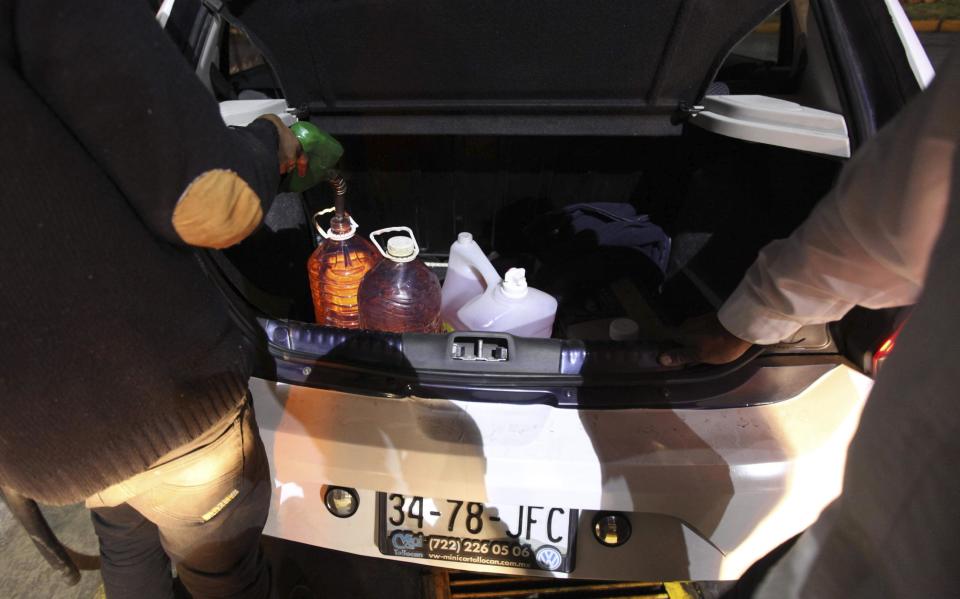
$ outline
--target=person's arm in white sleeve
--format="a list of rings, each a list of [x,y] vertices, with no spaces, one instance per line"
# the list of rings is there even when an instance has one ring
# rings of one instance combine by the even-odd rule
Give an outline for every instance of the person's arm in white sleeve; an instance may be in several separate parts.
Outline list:
[[[772,344],[793,336],[803,325],[836,321],[856,305],[879,308],[911,304],[918,298],[926,272],[931,250],[942,226],[950,187],[951,163],[960,131],[960,110],[956,109],[960,91],[960,61],[955,57],[942,69],[930,90],[918,97],[874,138],[865,144],[844,169],[836,186],[815,208],[808,219],[787,239],[775,241],[764,248],[733,294],[713,319],[701,319],[687,332],[686,347],[660,356],[662,364],[675,365],[696,361],[719,363],[735,359],[752,344]],[[736,336],[725,342],[715,339],[705,345],[704,336]]]

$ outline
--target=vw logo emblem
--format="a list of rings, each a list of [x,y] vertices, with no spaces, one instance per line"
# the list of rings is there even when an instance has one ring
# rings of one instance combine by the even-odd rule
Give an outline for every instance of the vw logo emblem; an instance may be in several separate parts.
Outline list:
[[[538,566],[542,569],[550,571],[554,571],[560,568],[563,561],[563,557],[559,550],[551,546],[543,546],[537,550],[535,557]]]

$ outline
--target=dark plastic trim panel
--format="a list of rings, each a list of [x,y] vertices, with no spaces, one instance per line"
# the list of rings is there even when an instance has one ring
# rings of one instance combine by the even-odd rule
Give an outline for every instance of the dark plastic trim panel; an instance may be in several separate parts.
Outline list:
[[[512,136],[671,136],[680,135],[683,127],[674,123],[670,113],[649,115],[623,114],[367,114],[313,114],[309,120],[332,135],[489,135]]]
[[[273,363],[256,375],[292,385],[336,390],[349,393],[395,397],[414,396],[457,400],[514,403],[542,403],[566,408],[621,409],[630,407],[708,409],[761,405],[790,399],[843,361],[833,354],[762,355],[762,348],[755,348],[736,363],[721,367],[702,366],[679,370],[667,370],[656,366],[652,346],[640,344],[616,352],[612,344],[603,344],[595,355],[590,353],[592,345],[554,340],[515,339],[507,335],[511,355],[528,355],[514,363],[453,362],[447,355],[451,337],[466,335],[460,332],[449,336],[403,335],[338,330],[302,323],[268,320],[259,320],[270,341],[269,352]],[[577,372],[560,367],[563,360],[577,365]]]

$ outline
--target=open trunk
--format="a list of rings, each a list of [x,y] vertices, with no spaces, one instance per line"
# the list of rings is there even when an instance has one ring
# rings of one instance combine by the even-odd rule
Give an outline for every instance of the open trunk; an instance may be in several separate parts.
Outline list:
[[[348,207],[364,234],[386,226],[410,225],[421,247],[421,256],[442,279],[447,252],[459,231],[470,231],[501,273],[511,266],[527,266],[531,284],[561,296],[555,337],[567,337],[571,326],[588,320],[612,317],[634,317],[647,326],[653,314],[641,315],[647,305],[666,326],[711,309],[730,293],[761,247],[771,240],[789,235],[831,185],[838,166],[834,160],[768,146],[745,143],[690,128],[682,136],[655,138],[378,137],[345,137],[344,174],[348,182]],[[629,203],[665,230],[673,240],[670,266],[663,282],[653,265],[638,254],[633,265],[623,261],[623,277],[607,271],[598,276],[589,270],[604,269],[608,254],[586,255],[563,278],[588,277],[595,282],[571,298],[551,278],[557,271],[539,259],[530,233],[551,212],[583,201]],[[325,187],[309,191],[302,200],[294,195],[281,197],[258,235],[226,254],[258,290],[254,303],[272,317],[308,321],[313,320],[305,264],[317,240],[310,215],[332,204],[332,195]]]
[[[418,239],[422,258],[443,279],[448,250],[460,231],[470,231],[502,275],[511,266],[526,267],[530,284],[553,294],[560,303],[552,340],[525,339],[499,334],[401,335],[330,329],[314,325],[305,264],[317,241],[312,215],[334,203],[328,188],[281,196],[255,236],[211,259],[266,334],[270,357],[259,366],[268,379],[368,393],[550,402],[561,405],[676,404],[710,399],[712,405],[777,401],[811,382],[839,356],[826,326],[806,330],[789,344],[766,351],[766,366],[792,355],[794,369],[761,368],[756,350],[729,366],[663,369],[655,361],[659,349],[670,342],[669,330],[687,318],[717,309],[766,243],[791,233],[834,182],[841,162],[823,155],[741,141],[690,125],[707,93],[810,95],[802,77],[805,55],[794,56],[790,10],[782,10],[779,50],[762,59],[730,52],[735,44],[783,3],[779,0],[736,0],[735,5],[697,0],[641,3],[604,2],[604,10],[571,2],[516,5],[320,2],[309,5],[252,1],[233,5],[283,85],[273,84],[266,65],[242,70],[214,87],[223,100],[242,96],[243,89],[278,95],[344,143],[341,169],[348,183],[347,205],[364,235],[383,227],[409,225]],[[662,227],[673,242],[665,275],[643,256],[581,242],[576,256],[553,263],[541,244],[545,215],[576,203],[627,203]],[[609,320],[625,316],[639,323],[640,339],[630,343],[605,340]],[[461,360],[494,348],[507,360]],[[766,127],[763,121],[748,124],[748,132]]]
[[[790,150],[741,142],[689,127],[676,137],[541,137],[385,136],[345,137],[344,173],[349,183],[349,207],[363,234],[384,226],[408,225],[415,231],[424,258],[442,279],[446,254],[459,231],[470,231],[500,270],[522,264],[532,273],[531,284],[557,293],[560,302],[553,340],[516,339],[495,335],[398,335],[337,331],[313,325],[305,264],[317,241],[309,216],[333,202],[327,188],[279,198],[260,231],[241,245],[225,252],[230,264],[220,261],[235,286],[256,309],[274,350],[289,359],[290,376],[304,384],[313,379],[335,384],[337,377],[315,371],[318,366],[347,367],[347,388],[372,388],[382,378],[387,392],[411,390],[432,372],[453,388],[470,379],[472,394],[508,374],[500,383],[521,389],[535,382],[550,387],[550,376],[600,377],[608,387],[621,377],[624,386],[666,375],[673,381],[693,376],[714,386],[712,394],[743,383],[748,374],[740,365],[665,373],[655,363],[656,349],[669,342],[665,330],[689,317],[713,310],[734,288],[760,248],[770,240],[790,234],[830,186],[840,164],[834,160]],[[529,228],[545,213],[580,202],[628,202],[665,229],[674,242],[666,277],[641,256],[611,264],[608,252],[586,253],[563,274],[564,285],[554,286],[557,269],[547,268],[530,247]],[[469,354],[477,337],[508,348],[510,360],[503,362],[460,362],[451,359],[452,344],[466,345]],[[602,341],[606,318],[629,317],[640,323],[641,339],[635,343]],[[788,348],[789,353],[836,351],[824,326]],[[589,284],[576,286],[578,277],[592,278]],[[762,401],[776,399],[768,388]],[[399,377],[387,380],[391,367]],[[689,385],[691,399],[699,395]],[[740,376],[724,376],[740,369]]]

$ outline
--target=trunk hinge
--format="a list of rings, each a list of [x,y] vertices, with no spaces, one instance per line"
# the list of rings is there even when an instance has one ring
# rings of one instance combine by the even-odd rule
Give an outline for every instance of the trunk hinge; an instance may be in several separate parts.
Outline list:
[[[681,102],[671,117],[672,124],[677,125],[687,121],[692,118],[696,117],[698,114],[706,109],[705,105],[695,104],[690,104],[686,102]]]

